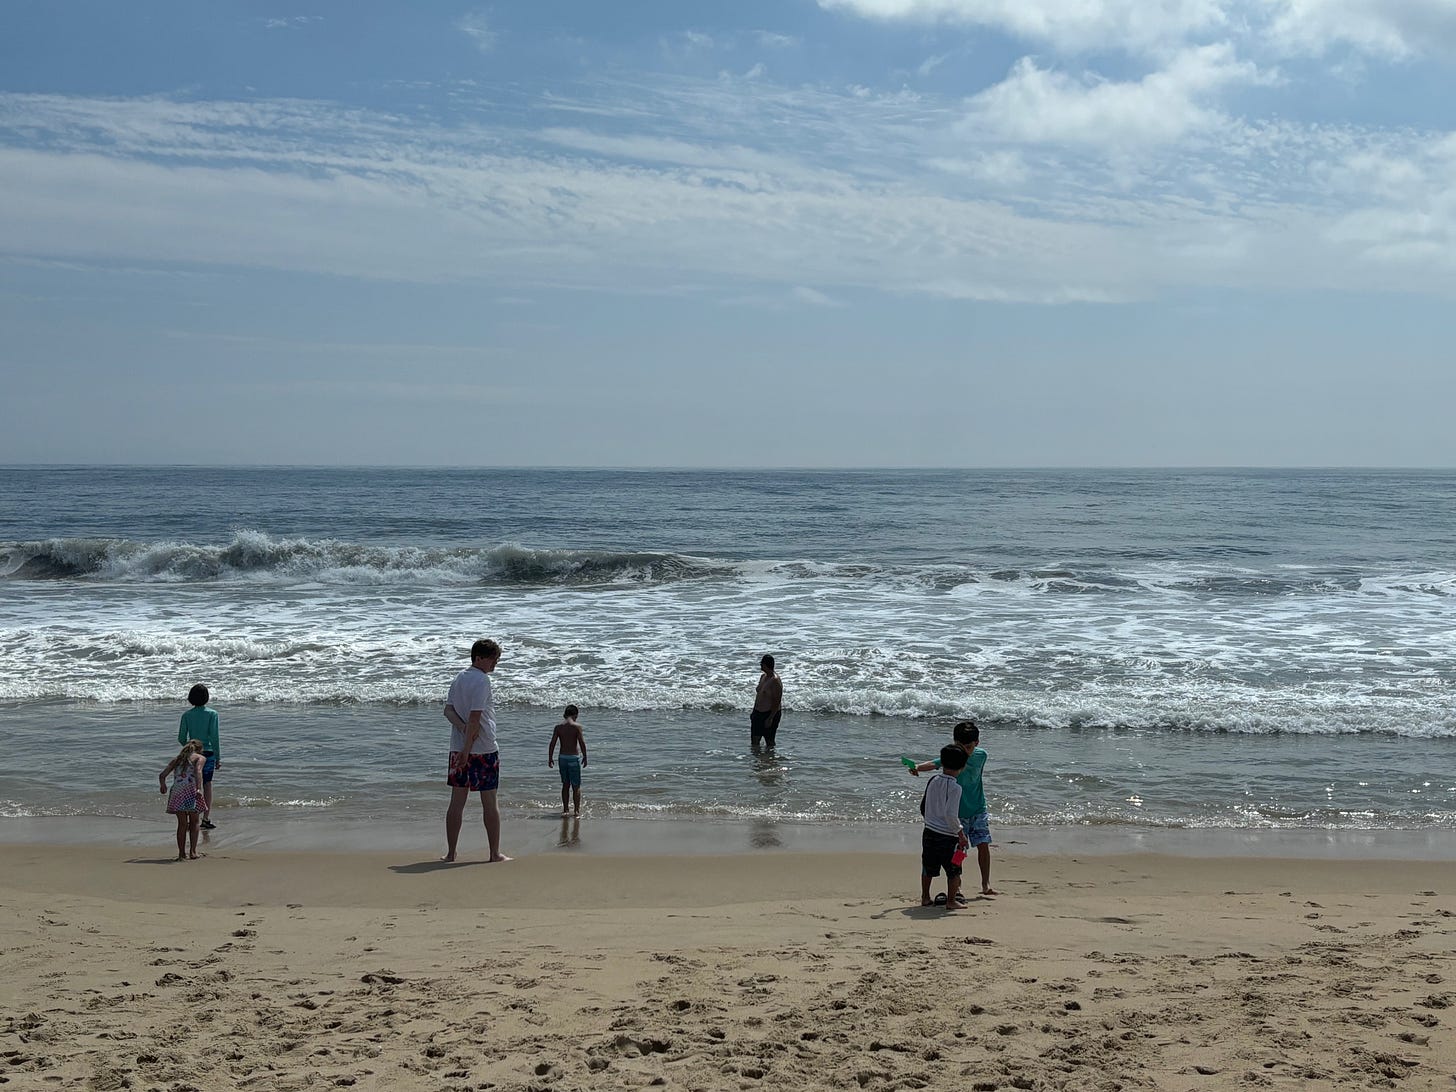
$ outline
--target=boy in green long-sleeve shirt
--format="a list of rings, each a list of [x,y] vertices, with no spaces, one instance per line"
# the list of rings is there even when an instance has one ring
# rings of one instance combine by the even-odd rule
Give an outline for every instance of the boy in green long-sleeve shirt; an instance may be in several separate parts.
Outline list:
[[[188,693],[188,701],[192,707],[182,715],[178,733],[178,745],[184,744],[191,738],[202,743],[204,762],[203,777],[204,807],[201,825],[202,829],[216,829],[210,817],[213,797],[213,779],[216,769],[220,767],[221,759],[218,713],[207,706],[211,694],[204,684],[195,684]]]
[[[992,896],[997,894],[990,884],[991,848],[992,843],[982,777],[988,754],[980,744],[980,730],[974,722],[968,720],[955,724],[953,731],[953,741],[964,748],[969,756],[964,769],[957,773],[956,779],[962,789],[959,807],[961,825],[971,846],[975,847],[981,879],[981,895]],[[941,763],[933,761],[912,766],[909,771],[913,775],[938,768]]]

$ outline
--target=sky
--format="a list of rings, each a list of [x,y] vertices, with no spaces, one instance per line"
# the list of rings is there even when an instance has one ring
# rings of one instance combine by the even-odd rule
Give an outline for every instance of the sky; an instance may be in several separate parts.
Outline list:
[[[604,466],[1456,466],[1456,336],[1456,0],[607,0],[453,3],[7,0],[0,12],[0,463]]]

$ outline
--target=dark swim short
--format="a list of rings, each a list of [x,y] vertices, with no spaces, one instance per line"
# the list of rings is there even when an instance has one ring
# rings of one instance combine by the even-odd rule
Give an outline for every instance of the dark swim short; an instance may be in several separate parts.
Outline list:
[[[204,752],[205,761],[203,771],[203,780],[204,784],[210,784],[213,780],[217,764],[217,760],[214,754],[210,752]]]
[[[782,710],[775,711],[751,711],[750,719],[751,745],[758,745],[761,739],[765,745],[769,747],[775,746],[776,734],[782,715]]]
[[[580,756],[574,755],[561,755],[558,759],[559,771],[562,785],[577,788],[581,787],[581,780],[582,768]]]
[[[470,755],[464,770],[460,770],[455,767],[460,753],[451,751],[447,783],[453,788],[466,788],[471,791],[494,791],[498,789],[499,779],[499,752]]]
[[[931,877],[938,876],[943,868],[948,878],[961,875],[962,867],[952,862],[959,844],[959,838],[954,835],[942,834],[927,827],[923,829],[922,846],[922,874]]]

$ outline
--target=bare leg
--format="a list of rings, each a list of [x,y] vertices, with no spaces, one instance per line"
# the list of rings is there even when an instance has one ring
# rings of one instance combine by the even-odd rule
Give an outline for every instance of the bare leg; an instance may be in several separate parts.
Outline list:
[[[176,829],[177,860],[184,860],[186,855],[187,820],[185,814],[178,812],[175,817],[177,822]]]
[[[569,809],[569,786],[564,780],[561,788],[562,810],[563,816],[567,814]]]
[[[579,787],[573,787],[572,792],[573,798],[574,814],[579,817],[581,810],[581,791]]]
[[[198,859],[197,848],[201,818],[201,813],[196,810],[188,814],[189,854],[189,859]]]
[[[961,884],[961,876],[948,876],[947,885],[947,894],[945,907],[947,911],[953,911],[959,909],[958,897]]]
[[[210,820],[210,815],[213,803],[213,785],[211,781],[204,783],[204,816]]]
[[[995,895],[998,893],[991,887],[990,880],[991,858],[990,847],[987,843],[977,846],[977,854],[981,880],[981,893],[985,895]]]
[[[490,849],[489,862],[499,862],[511,859],[500,853],[500,819],[495,790],[480,791],[484,824]]]
[[[932,878],[922,872],[921,881],[921,906],[928,906],[933,904],[930,893],[931,879]]]
[[[458,839],[462,825],[464,809],[469,793],[469,788],[452,786],[452,795],[446,818],[447,852],[441,859],[446,862],[453,862],[456,858]]]

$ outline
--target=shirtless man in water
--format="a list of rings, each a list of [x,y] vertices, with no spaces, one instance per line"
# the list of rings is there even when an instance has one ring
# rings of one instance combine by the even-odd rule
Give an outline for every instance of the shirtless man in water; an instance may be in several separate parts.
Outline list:
[[[769,749],[775,748],[776,734],[781,719],[783,689],[781,680],[775,672],[775,662],[772,655],[763,655],[760,664],[762,673],[757,686],[754,705],[750,716],[751,746],[754,752],[760,751],[760,742]]]

